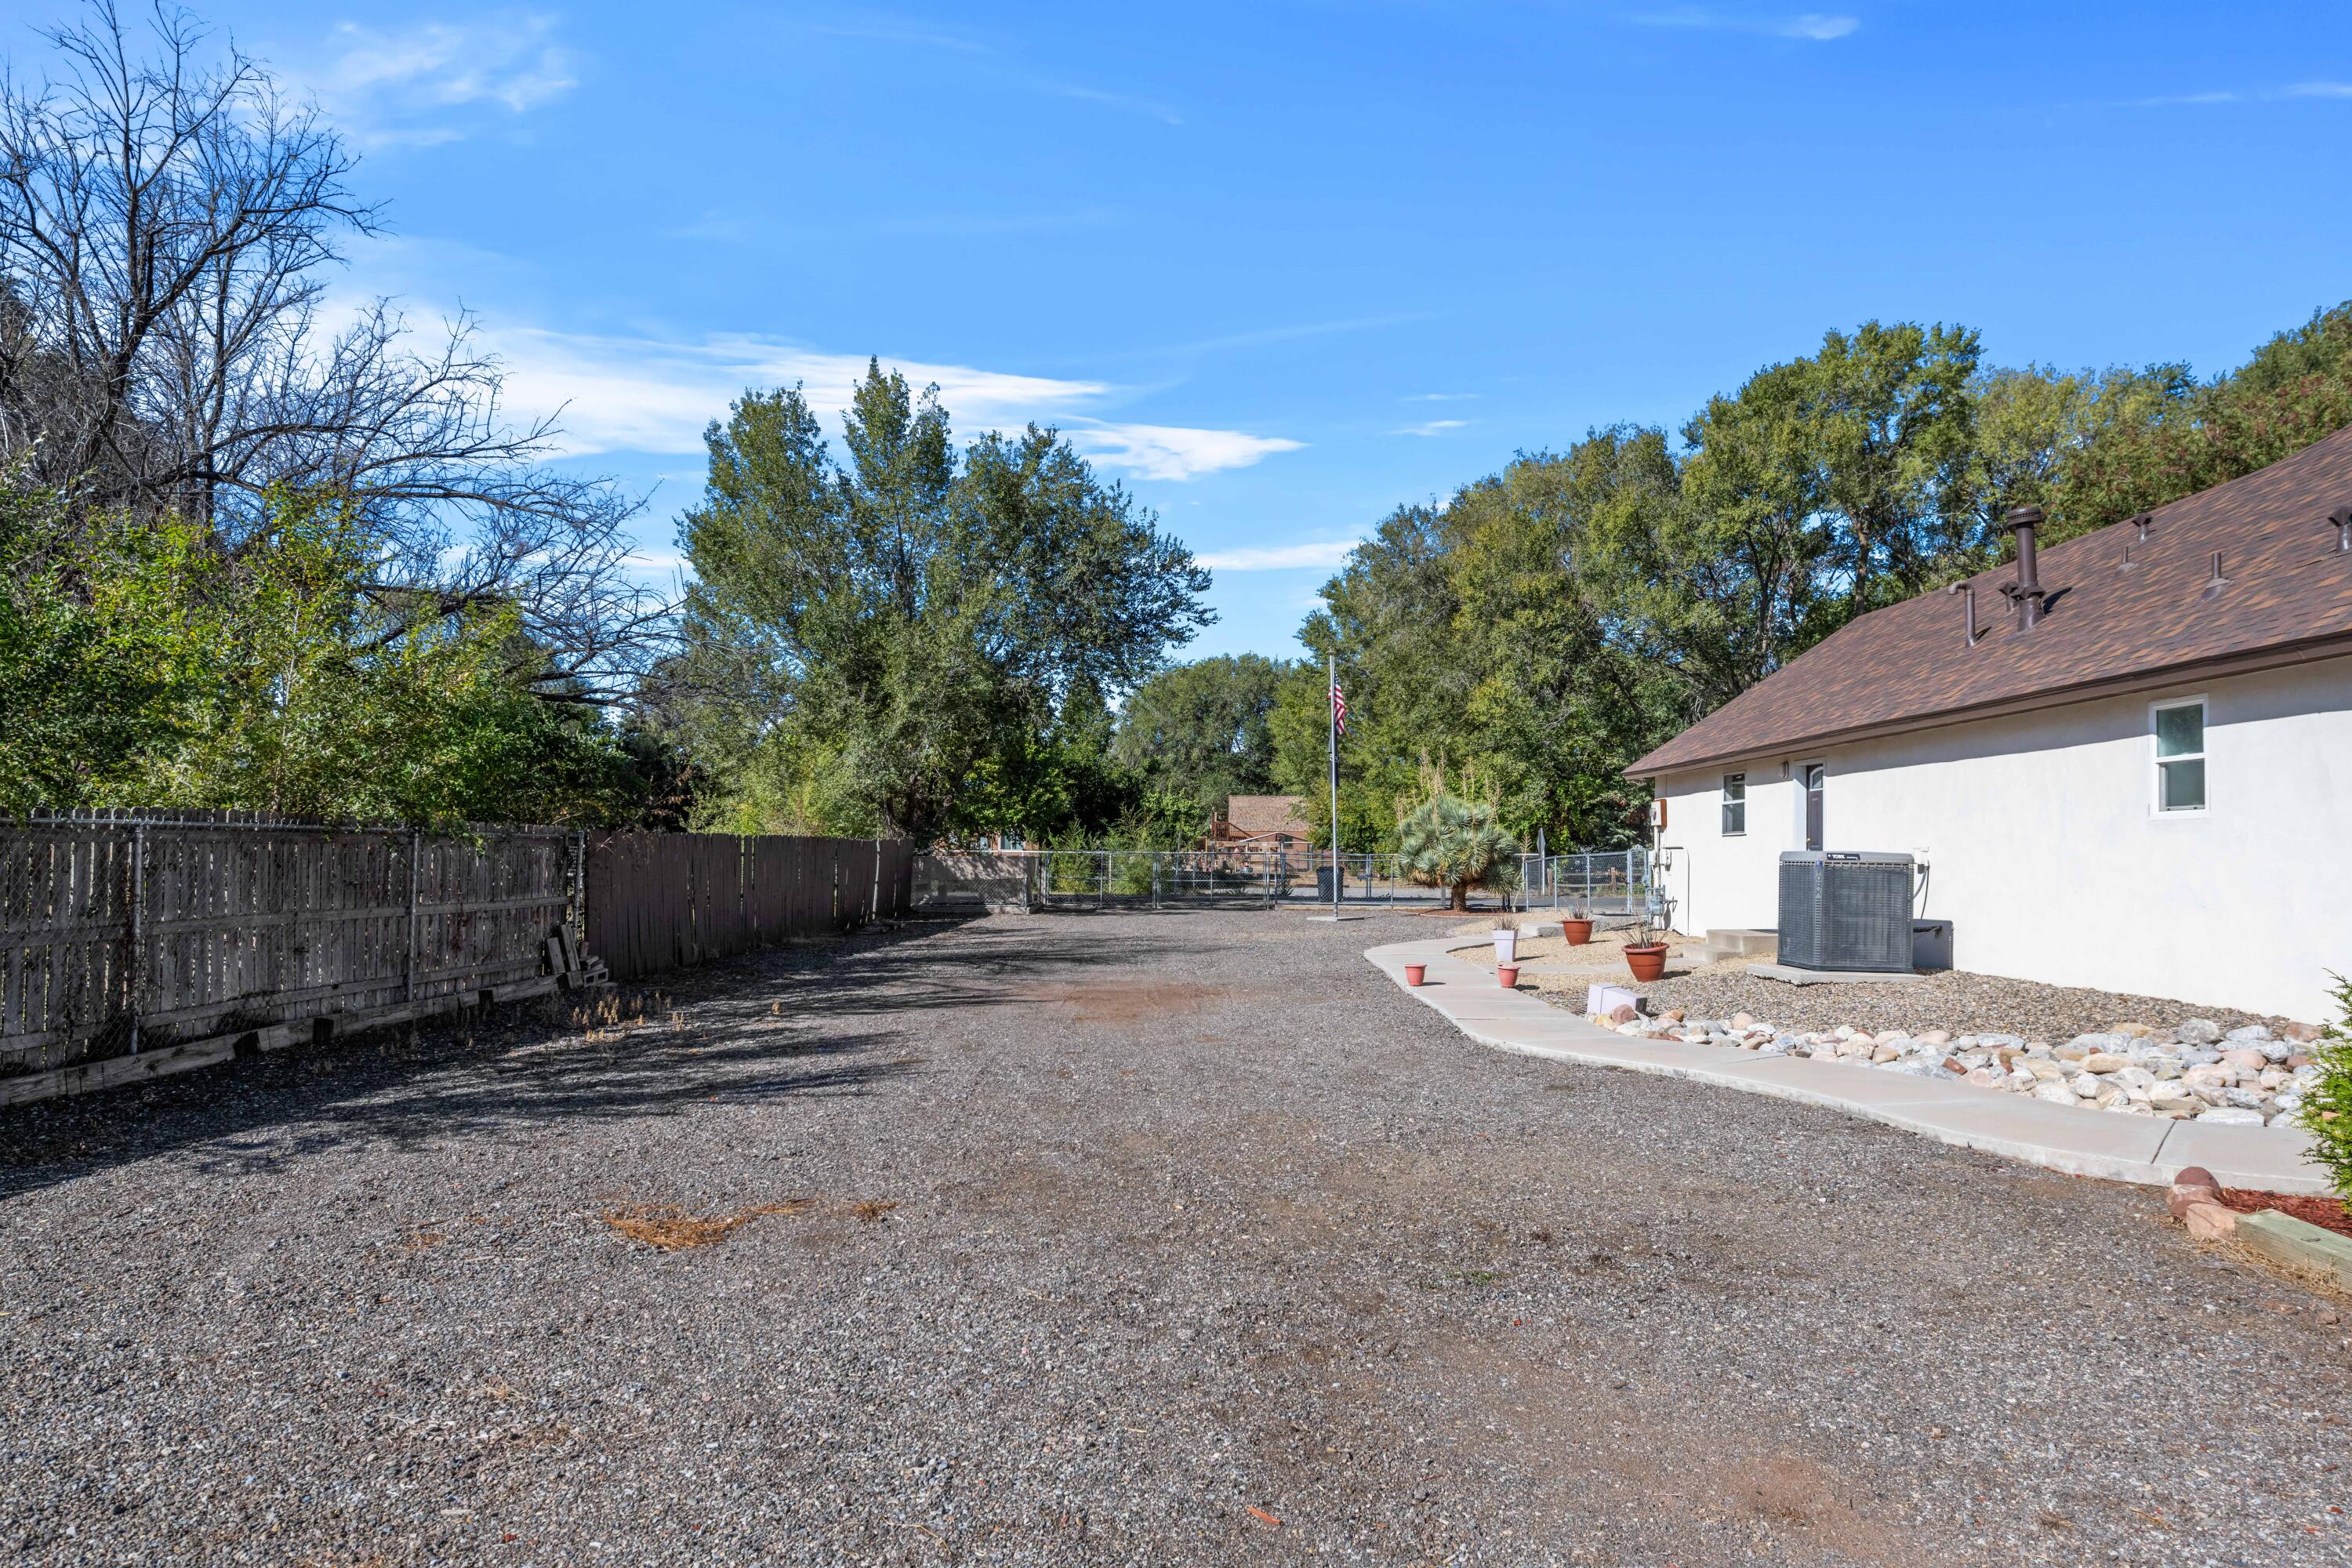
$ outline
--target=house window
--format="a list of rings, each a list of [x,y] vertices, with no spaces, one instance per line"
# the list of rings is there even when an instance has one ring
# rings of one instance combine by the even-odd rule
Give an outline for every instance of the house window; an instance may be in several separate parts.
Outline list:
[[[1725,774],[1722,781],[1721,829],[1723,836],[1743,836],[1746,829],[1746,776],[1743,773]]]
[[[2202,699],[2157,706],[2152,710],[2156,776],[2155,784],[2157,809],[2161,813],[2200,812],[2206,810],[2205,705]]]

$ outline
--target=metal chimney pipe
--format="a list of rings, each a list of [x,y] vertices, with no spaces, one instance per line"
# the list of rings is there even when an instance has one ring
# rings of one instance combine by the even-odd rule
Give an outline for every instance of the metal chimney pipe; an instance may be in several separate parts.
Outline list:
[[[2338,510],[2328,519],[2337,531],[2336,551],[2340,552],[2352,552],[2352,506]]]
[[[2039,582],[2035,531],[2044,520],[2043,510],[2036,505],[2011,507],[2006,514],[2005,527],[2014,534],[2019,575],[2012,593],[2017,607],[2017,627],[2021,631],[2037,625],[2042,617],[2045,591]]]
[[[1981,636],[1978,629],[1973,595],[1974,584],[1962,582],[1950,584],[1947,590],[1948,595],[1965,595],[1965,633],[1968,647],[1972,647]]]

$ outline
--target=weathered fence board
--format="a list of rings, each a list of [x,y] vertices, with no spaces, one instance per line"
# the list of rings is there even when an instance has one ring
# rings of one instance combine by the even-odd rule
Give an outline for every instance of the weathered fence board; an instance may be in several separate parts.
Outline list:
[[[343,828],[222,815],[152,820],[110,814],[0,826],[0,1071],[37,1071],[236,1030],[457,996],[540,973],[543,939],[572,915],[568,836],[551,830],[492,833],[472,839],[427,837],[404,828]]]
[[[719,959],[793,938],[847,929],[880,915],[904,912],[910,905],[912,853],[904,842],[767,836],[621,834],[590,839],[585,853],[586,943],[617,979],[630,979]]]
[[[443,1010],[497,988],[551,984],[567,951],[604,960],[615,978],[635,978],[851,926],[910,906],[912,855],[903,842],[714,835],[614,835],[592,840],[556,829],[488,829],[446,837],[401,827],[348,827],[254,814],[101,812],[0,824],[0,1077],[73,1070],[89,1086],[138,1076],[91,1063],[227,1037],[279,1038],[322,1017],[391,1018]]]

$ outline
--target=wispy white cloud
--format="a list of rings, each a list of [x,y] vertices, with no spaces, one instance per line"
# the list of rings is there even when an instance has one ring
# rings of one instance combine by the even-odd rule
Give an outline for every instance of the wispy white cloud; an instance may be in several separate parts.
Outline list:
[[[1433,437],[1464,427],[1469,422],[1459,419],[1436,419],[1391,431],[1392,435],[1418,437]]]
[[[852,21],[795,20],[788,25],[812,35],[907,47],[939,49],[988,62],[988,74],[1021,89],[1143,114],[1170,125],[1181,125],[1181,118],[1171,107],[1153,100],[1073,81],[1034,71],[982,36],[933,24],[877,16]]]
[[[573,56],[555,39],[555,21],[550,16],[488,14],[460,22],[418,22],[390,30],[347,23],[337,26],[324,47],[289,64],[289,76],[310,91],[345,129],[369,145],[431,145],[461,139],[481,124],[484,113],[519,116],[558,100],[578,84]]]
[[[1146,479],[1181,480],[1220,470],[1254,466],[1270,455],[1300,449],[1305,444],[1289,438],[1259,437],[1237,431],[1087,420],[1064,426],[1073,444],[1100,464],[1129,470]]]
[[[1785,20],[1773,29],[1779,36],[1817,41],[1831,41],[1851,35],[1861,26],[1857,17],[1844,16],[1808,13]]]
[[[1306,569],[1331,570],[1339,567],[1361,541],[1352,539],[1302,542],[1287,545],[1205,552],[1196,556],[1199,563],[1213,571],[1239,572]]]
[[[505,362],[509,401],[520,414],[560,416],[565,454],[699,452],[704,428],[746,390],[798,384],[819,413],[836,420],[869,363],[865,355],[827,353],[745,334],[678,342],[493,327],[483,330],[484,344]],[[1233,430],[1124,422],[1090,414],[1118,391],[1108,382],[1028,375],[954,364],[884,356],[917,387],[934,384],[960,430],[1017,429],[1031,421],[1055,425],[1098,465],[1153,479],[1180,480],[1255,464],[1270,455],[1299,448],[1302,442]]]
[[[1479,395],[1471,393],[1429,393],[1407,396],[1403,401],[1436,403],[1475,400]]]
[[[1819,42],[1833,41],[1853,35],[1860,26],[1859,19],[1848,15],[1809,12],[1790,16],[1766,16],[1731,12],[1703,5],[1674,5],[1636,12],[1628,18],[1636,24],[1653,26],[1744,33]]]
[[[2220,89],[2153,96],[2126,101],[2123,107],[2137,108],[2195,107],[2273,102],[2294,100],[2352,100],[2352,83],[2315,80],[2275,89],[2248,91]]]

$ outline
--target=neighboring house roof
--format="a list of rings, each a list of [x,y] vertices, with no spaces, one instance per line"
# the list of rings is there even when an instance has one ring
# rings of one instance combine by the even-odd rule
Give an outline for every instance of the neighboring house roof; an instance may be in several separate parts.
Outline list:
[[[1633,777],[2043,707],[2124,691],[2352,653],[2352,553],[2339,552],[2330,515],[2352,505],[2352,428],[2256,472],[2155,510],[2144,542],[2133,522],[2121,522],[2041,551],[2040,579],[2048,595],[2042,623],[2021,633],[1999,586],[2016,576],[2012,563],[1972,578],[1980,641],[1967,647],[1961,597],[1938,590],[1862,616],[1626,769]],[[2227,584],[2205,598],[2216,550]],[[2133,568],[2121,568],[2129,543]]]
[[[1304,797],[1296,795],[1230,795],[1226,814],[1227,829],[1235,837],[1255,837],[1283,834],[1303,835],[1307,826],[1302,808]]]

